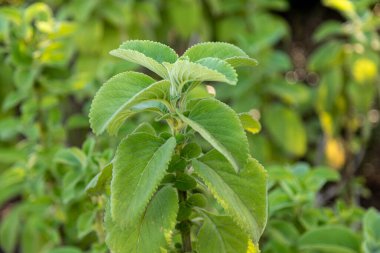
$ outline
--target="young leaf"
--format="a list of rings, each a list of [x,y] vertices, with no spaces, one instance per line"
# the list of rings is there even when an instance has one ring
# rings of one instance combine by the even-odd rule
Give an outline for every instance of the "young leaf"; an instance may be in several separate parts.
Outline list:
[[[238,80],[236,71],[230,64],[225,61],[221,60],[217,58],[207,57],[208,58],[203,58],[197,61],[196,63],[200,64],[208,68],[219,72],[223,74],[227,78],[229,82],[227,83],[235,85],[236,84]]]
[[[246,166],[237,174],[224,157],[216,150],[212,150],[198,160],[193,160],[193,166],[194,170],[203,180],[213,195],[238,224],[245,231],[249,234],[254,243],[257,243],[265,227],[267,219],[267,200],[266,196],[267,174],[263,167],[254,159],[250,158]]]
[[[167,75],[166,69],[162,65],[163,62],[173,63],[177,60],[178,56],[174,50],[167,46],[163,44],[156,42],[144,40],[131,40],[124,43],[117,49],[111,51],[110,54],[115,56],[126,60],[140,65],[147,68],[162,77],[165,78]]]
[[[111,209],[113,220],[123,227],[139,218],[143,212],[148,202],[160,183],[164,176],[176,144],[174,136],[170,138],[166,141],[160,138],[144,133],[138,133],[130,135],[122,141],[116,153],[113,171],[113,177],[111,183]]]
[[[299,240],[299,246],[302,252],[313,252],[317,250],[321,252],[348,253],[355,253],[360,252],[360,241],[358,237],[352,231],[347,228],[338,226],[324,226],[326,227],[317,228],[305,233]]]
[[[200,156],[202,152],[202,150],[200,146],[194,142],[193,142],[186,144],[181,151],[181,157],[182,157],[187,160],[192,160],[190,159],[196,158]]]
[[[204,43],[200,43],[193,46],[186,51],[183,55],[188,57],[192,61],[197,61],[203,58],[211,57],[218,58],[224,60],[230,64],[234,67],[243,66],[255,66],[258,64],[256,60],[249,57],[244,51],[237,47],[231,44],[222,42],[206,42]]]
[[[216,149],[223,154],[232,165],[235,171],[239,171],[239,169],[244,167],[248,158],[248,143],[246,135],[238,117],[232,109],[220,101],[210,98],[206,99],[203,99],[196,102],[189,108],[190,112],[188,116],[179,115],[181,119],[197,132]]]
[[[152,125],[146,122],[144,122],[142,123],[136,127],[134,131],[132,132],[135,133],[145,133],[150,134],[154,136],[156,136],[156,132]]]
[[[168,71],[170,79],[177,84],[184,84],[188,82],[203,82],[207,81],[222,82],[230,84],[235,85],[237,81],[237,75],[235,70],[227,62],[220,60],[216,58],[208,58],[196,63],[185,60],[179,60],[172,64],[168,63],[164,63],[164,65]],[[213,61],[216,64],[212,65]]]
[[[245,130],[253,134],[254,134],[258,133],[261,129],[261,125],[258,120],[257,120],[254,118],[248,113],[240,113],[239,116],[239,118]]]
[[[85,189],[86,192],[91,195],[98,195],[103,194],[106,188],[106,184],[109,184],[109,182],[112,176],[112,171],[113,165],[111,161],[110,163],[105,166],[88,184]]]
[[[125,72],[117,75],[108,80],[97,93],[92,103],[89,116],[91,127],[96,134],[101,134],[106,128],[111,134],[115,134],[120,126],[130,114],[131,107],[148,100],[159,100],[163,99],[168,95],[170,83],[164,80],[157,82],[147,75],[135,72]]]
[[[248,247],[248,243],[249,239],[246,233],[238,226],[237,226],[229,216],[218,216],[207,212],[203,212],[204,222],[198,234],[197,252],[202,253],[209,253],[213,252],[224,253],[247,253]]]
[[[147,206],[143,216],[137,219],[132,220],[131,224],[124,228],[120,223],[113,220],[110,213],[109,206],[106,210],[105,220],[106,232],[107,230],[106,242],[113,253],[137,253],[158,252],[165,247],[167,243],[171,238],[171,234],[176,222],[176,217],[178,210],[178,197],[176,192],[170,185],[162,188],[155,194],[150,202]]]

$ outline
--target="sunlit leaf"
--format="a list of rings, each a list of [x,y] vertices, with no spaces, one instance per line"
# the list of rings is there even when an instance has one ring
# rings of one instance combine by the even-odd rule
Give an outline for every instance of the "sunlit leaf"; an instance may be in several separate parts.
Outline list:
[[[174,50],[167,46],[163,44],[156,42],[144,40],[132,40],[125,42],[117,49],[111,51],[110,54],[126,60],[140,65],[149,69],[162,77],[167,77],[166,71],[162,64],[164,62],[170,63],[174,63],[177,59],[177,55]]]
[[[224,60],[230,64],[234,67],[243,66],[257,66],[257,61],[251,58],[242,50],[234,45],[228,43],[222,42],[206,42],[204,43],[200,43],[193,46],[188,49],[183,55],[189,57],[191,61],[197,61],[203,58],[211,57],[220,59]]]
[[[126,118],[132,114],[131,107],[135,106],[145,101],[160,100],[168,96],[170,82],[163,80],[164,81],[155,82],[150,76],[135,72],[125,72],[117,75],[108,80],[97,93],[92,103],[89,116],[91,127],[96,134],[101,134],[106,128],[112,134],[116,134],[119,128]]]

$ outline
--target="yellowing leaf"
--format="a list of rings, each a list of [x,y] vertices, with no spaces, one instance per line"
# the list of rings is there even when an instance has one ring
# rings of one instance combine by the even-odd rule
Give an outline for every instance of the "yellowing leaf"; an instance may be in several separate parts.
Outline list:
[[[340,139],[332,138],[328,138],[326,142],[325,153],[328,165],[336,169],[341,169],[345,162],[345,152],[343,144]]]
[[[255,246],[253,242],[250,240],[248,242],[248,246],[247,253],[259,253],[260,251],[257,246]]]
[[[327,112],[323,111],[321,112],[320,112],[319,116],[321,123],[322,128],[325,133],[330,136],[333,134],[334,127],[333,125],[333,121],[331,115]]]
[[[248,113],[241,113],[240,115],[239,113],[239,118],[245,130],[253,134],[259,133],[261,129],[261,125],[258,120]]]
[[[353,13],[355,10],[355,8],[353,4],[350,0],[325,0],[323,1],[324,5],[325,5],[336,10],[348,13]]]
[[[356,60],[353,66],[352,71],[355,80],[362,84],[368,81],[372,81],[376,78],[377,74],[377,67],[375,63],[371,60],[367,58],[361,58],[357,60]]]

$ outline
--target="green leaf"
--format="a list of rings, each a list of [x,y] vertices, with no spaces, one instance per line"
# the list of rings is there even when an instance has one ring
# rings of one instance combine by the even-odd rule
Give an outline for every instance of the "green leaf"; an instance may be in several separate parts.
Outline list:
[[[243,232],[239,226],[237,226],[229,216],[219,216],[211,214],[212,213],[203,212],[204,222],[198,234],[197,252],[202,253],[210,253],[214,252],[223,253],[247,253],[248,247],[248,243],[249,239],[246,233]]]
[[[250,158],[246,166],[237,174],[224,157],[214,149],[198,160],[193,160],[193,165],[195,173],[201,177],[213,195],[227,212],[231,215],[235,222],[250,235],[251,239],[257,244],[266,224],[267,218],[267,174],[263,167],[254,159]]]
[[[340,65],[343,64],[344,49],[344,45],[340,42],[336,41],[328,41],[330,42],[324,44],[316,50],[313,53],[309,58],[309,61],[308,66],[311,71],[326,70],[328,70],[335,67]]]
[[[176,188],[182,191],[188,191],[195,188],[197,185],[197,183],[193,177],[187,174],[183,173],[182,173],[178,175],[177,174],[174,185],[175,187]]]
[[[332,252],[337,253],[355,253],[360,252],[360,241],[358,237],[350,230],[344,227],[338,226],[325,226],[310,231],[305,233],[299,240],[299,246],[302,252],[313,252],[316,250],[328,253]]]
[[[196,63],[200,64],[208,68],[216,71],[223,74],[229,82],[227,83],[232,84],[236,84],[238,80],[236,71],[230,64],[225,61],[221,60],[217,58],[207,57],[208,58],[203,58],[197,61]]]
[[[53,249],[48,251],[48,253],[82,253],[82,252],[79,248],[68,246],[64,246],[66,247],[61,247]]]
[[[81,239],[92,231],[93,229],[94,220],[96,215],[96,211],[92,210],[91,211],[87,211],[83,213],[78,217],[77,224],[78,238]]]
[[[222,60],[215,58],[210,58],[197,63],[191,62],[187,60],[178,60],[173,64],[167,63],[163,63],[169,73],[169,78],[172,83],[176,83],[178,85],[183,85],[189,82],[204,82],[208,81],[229,83],[227,84],[235,85],[237,81],[236,71],[226,62]],[[208,67],[214,64],[212,68]]]
[[[152,125],[146,122],[144,122],[142,123],[136,127],[134,131],[132,132],[135,133],[143,133],[152,134],[150,135],[156,136],[157,135],[155,130]]]
[[[275,143],[285,151],[291,154],[298,156],[302,156],[306,152],[307,144],[307,137],[303,122],[299,116],[296,112],[280,105],[274,105],[264,110],[264,116],[263,120],[265,128],[269,133]]]
[[[181,157],[182,157],[186,160],[190,160],[198,157],[201,155],[202,151],[201,147],[197,144],[197,143],[193,142],[185,145],[181,151]]]
[[[187,199],[187,203],[191,205],[191,206],[204,207],[207,205],[207,200],[205,196],[203,194],[199,193],[194,193]]]
[[[162,64],[164,62],[173,63],[177,60],[178,56],[174,50],[167,46],[163,44],[156,42],[144,40],[131,40],[126,42],[125,42],[117,49],[111,51],[110,54],[126,60],[140,65],[147,68],[160,76],[164,78],[168,75],[165,68]]]
[[[108,164],[88,183],[88,184],[85,189],[86,192],[91,195],[99,195],[105,192],[106,186],[110,181],[112,177],[112,170],[113,166],[112,162]]]
[[[27,93],[19,91],[15,92],[9,92],[2,103],[2,109],[3,111],[7,111],[10,109],[11,109],[21,102],[23,100],[28,97],[28,93]]]
[[[10,212],[3,217],[2,218],[1,226],[0,227],[0,244],[2,249],[6,252],[15,252],[15,250],[21,226],[20,221],[20,215],[17,206],[16,208],[12,208],[11,212]]]
[[[14,74],[14,81],[17,88],[21,91],[25,92],[29,92],[31,88],[33,85],[34,80],[37,75],[39,70],[36,68],[27,68],[19,67],[21,68],[17,68]]]
[[[197,61],[203,58],[211,57],[220,59],[224,60],[230,64],[234,67],[243,66],[255,66],[258,64],[256,60],[251,58],[242,50],[236,46],[228,43],[222,42],[206,42],[204,43],[200,43],[193,46],[186,51],[183,55],[188,57],[192,61]]]
[[[133,220],[131,224],[124,228],[119,222],[112,220],[108,207],[106,211],[105,224],[107,233],[106,242],[113,253],[158,253],[171,239],[171,235],[176,222],[176,217],[178,210],[178,197],[176,192],[170,185],[162,188],[155,194],[150,202],[147,206],[143,216]]]
[[[370,208],[365,214],[363,218],[363,230],[364,238],[363,243],[364,253],[379,253],[380,251],[380,213],[373,208]]]
[[[290,222],[289,222],[282,220],[271,219],[271,220],[266,229],[266,232],[268,232],[268,236],[274,241],[278,242],[289,247],[296,244],[297,240],[300,236],[298,231],[295,225]]]
[[[179,204],[179,208],[177,217],[177,221],[183,221],[189,219],[192,213],[192,208],[186,202],[182,202]]]
[[[0,205],[2,205],[15,196],[16,196],[21,193],[24,187],[24,183],[26,179],[26,171],[24,168],[20,167],[15,167],[6,170],[0,174]],[[11,155],[10,153],[6,153],[7,156]]]
[[[168,95],[170,84],[169,82],[164,80],[157,82],[147,75],[135,72],[124,72],[113,77],[104,84],[97,93],[92,103],[89,116],[91,127],[96,134],[101,134],[106,128],[111,134],[115,134],[123,122],[131,113],[131,108],[134,106],[146,101],[163,99]]]
[[[189,106],[190,114],[186,117],[180,114],[180,118],[192,128],[196,131],[217,150],[223,154],[232,165],[235,171],[239,171],[239,169],[244,167],[248,158],[248,141],[240,121],[236,113],[229,107],[220,101],[210,98],[204,99],[195,102],[195,104]]]
[[[20,245],[21,251],[22,253],[35,252],[41,252],[44,243],[41,237],[41,231],[38,230],[41,228],[41,220],[34,216],[30,217],[27,218],[26,223],[23,227],[21,235],[21,240]]]
[[[318,43],[325,39],[327,39],[333,36],[340,35],[343,33],[344,27],[341,22],[333,20],[331,21],[327,21],[322,23],[313,34],[313,40]]]
[[[160,138],[144,133],[138,133],[130,135],[122,141],[116,153],[113,171],[113,177],[111,183],[111,205],[112,217],[120,226],[124,227],[131,223],[140,217],[150,199],[156,190],[160,182],[164,176],[176,145],[175,138],[171,137],[166,141]]]
[[[260,132],[261,128],[261,123],[260,125],[259,121],[254,118],[248,113],[240,113],[239,116],[239,118],[245,130],[253,134]]]

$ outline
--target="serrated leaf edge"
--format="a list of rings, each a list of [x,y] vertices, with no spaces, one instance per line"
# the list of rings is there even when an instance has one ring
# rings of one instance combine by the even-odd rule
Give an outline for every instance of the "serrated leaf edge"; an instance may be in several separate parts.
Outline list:
[[[142,206],[145,207],[139,212],[137,212],[137,216],[141,217],[142,212],[143,214],[148,204],[156,192],[162,179],[164,178],[165,174],[164,172],[163,174],[159,180],[157,180],[157,184],[153,187],[152,193],[150,195],[143,204]],[[157,155],[158,151],[162,149],[165,144],[169,143],[169,141],[173,141],[176,145],[176,141],[175,137],[172,137],[167,140],[158,148],[145,166],[144,169],[150,164],[153,159]],[[114,211],[112,207],[112,202],[111,201],[110,209],[111,213],[111,217],[115,222],[116,220]],[[171,154],[170,158],[165,165],[166,167],[165,171],[166,171],[171,160],[172,154]],[[121,227],[123,227],[128,226],[128,222],[127,224],[123,224],[119,221]],[[138,183],[136,187],[136,189],[138,188],[140,181],[142,175],[140,175],[140,178]],[[118,146],[117,153],[115,154],[115,158],[118,154],[119,148]],[[114,177],[112,174],[111,184],[112,186],[112,181]],[[146,134],[144,133],[136,133],[136,135],[139,134]],[[158,138],[164,140],[163,138],[157,137]],[[124,141],[127,138],[129,137],[125,137]],[[136,190],[132,193],[135,194]],[[145,135],[150,135],[151,137],[150,133]],[[122,142],[120,142],[119,146],[120,146]],[[172,152],[173,153],[174,151],[174,147]],[[127,136],[129,136],[133,135],[131,134]],[[112,196],[111,198],[111,200],[112,200]],[[111,194],[112,195],[112,191]]]
[[[236,214],[236,213],[223,199],[223,197],[218,194],[212,184],[207,180],[197,173],[196,174],[206,183],[207,187],[210,191],[219,204],[225,209],[237,225],[239,225],[248,235],[252,236],[254,242],[257,243],[256,238],[258,240],[262,234],[262,230],[258,233],[252,234],[252,233],[247,227],[244,222],[244,221],[240,220]],[[236,194],[234,190],[231,189],[229,185],[227,185],[230,190],[234,193],[242,204],[247,209],[248,213],[251,213],[245,206],[240,198],[240,196]],[[205,166],[206,166],[220,177],[215,171],[206,164],[194,158],[193,162],[197,162],[201,163]],[[254,218],[253,220],[255,224],[255,227],[259,228],[260,227],[256,221],[256,218],[251,214]]]
[[[155,44],[166,47],[167,48],[174,53],[177,57],[178,60],[179,56],[175,50],[169,46],[165,44],[155,41],[149,40],[130,40],[123,42],[119,47],[119,48],[128,43],[129,42],[147,42]]]

